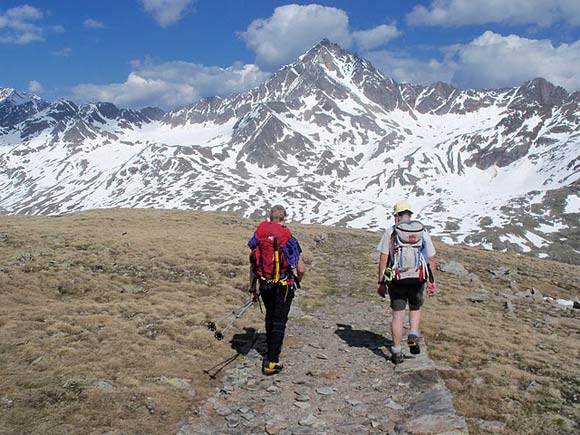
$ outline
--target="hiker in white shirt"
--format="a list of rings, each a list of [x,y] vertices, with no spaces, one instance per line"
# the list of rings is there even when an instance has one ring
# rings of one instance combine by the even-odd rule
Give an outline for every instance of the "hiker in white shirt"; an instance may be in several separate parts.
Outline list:
[[[411,220],[413,214],[409,202],[404,199],[395,204],[393,212],[396,225],[387,228],[377,248],[380,253],[378,273],[378,286],[377,291],[380,296],[385,297],[387,290],[391,301],[392,317],[391,327],[393,344],[391,348],[391,361],[395,364],[403,362],[404,358],[401,347],[403,332],[403,325],[406,306],[409,305],[409,317],[410,329],[407,339],[407,344],[411,353],[420,354],[419,335],[419,329],[424,290],[426,286],[428,295],[434,295],[437,291],[435,280],[435,257],[436,252],[429,233],[420,222]]]

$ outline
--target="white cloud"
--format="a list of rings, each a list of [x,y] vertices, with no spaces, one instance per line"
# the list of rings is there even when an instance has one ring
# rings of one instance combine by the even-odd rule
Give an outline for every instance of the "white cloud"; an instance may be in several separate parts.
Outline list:
[[[106,29],[106,27],[104,23],[100,21],[89,18],[89,19],[84,20],[83,25],[84,28],[89,29]]]
[[[148,61],[136,61],[132,63],[133,69],[125,82],[102,85],[92,84],[82,84],[75,86],[72,90],[72,98],[81,102],[96,101],[110,101],[122,107],[162,106],[164,108],[172,108],[193,103],[204,97],[230,94],[247,90],[261,83],[267,78],[268,74],[260,70],[256,65],[237,63],[228,68],[211,67],[179,61],[159,63]]]
[[[191,10],[195,0],[140,0],[146,12],[153,16],[161,27],[166,27],[175,23],[180,20]]]
[[[454,72],[457,66],[451,59],[445,59],[441,61],[432,58],[427,60],[418,59],[404,53],[398,53],[384,50],[365,53],[365,57],[377,68],[387,76],[392,78],[400,82],[406,82],[414,84],[430,84],[438,81],[451,82],[453,77]]]
[[[425,84],[441,81],[449,82],[461,88],[491,88],[515,86],[537,77],[542,77],[571,91],[580,89],[580,41],[555,46],[548,40],[529,39],[514,35],[505,36],[487,31],[467,44],[455,45],[444,49],[444,57],[440,60],[435,59],[423,60],[404,54],[391,52],[386,50],[369,52],[364,55],[386,75],[400,81]]]
[[[570,44],[553,45],[551,41],[524,38],[516,35],[504,36],[488,31],[466,45],[454,47],[455,55],[459,66],[453,77],[453,81],[461,86],[496,87],[515,85],[537,77],[542,77],[564,87],[570,91],[580,89],[580,40]]]
[[[389,25],[383,24],[369,30],[359,31],[352,32],[352,35],[358,46],[363,50],[367,50],[375,48],[385,44],[400,35],[400,32],[395,25]]]
[[[59,49],[52,52],[52,55],[58,57],[69,57],[72,52],[72,49],[69,47],[65,47],[60,49]]]
[[[0,10],[0,43],[18,44],[23,45],[36,41],[40,41],[44,40],[43,34],[49,31],[62,32],[64,29],[60,26],[44,26],[37,23],[44,18],[44,14],[40,9],[27,5],[22,5],[6,10],[3,14]]]
[[[349,48],[355,41],[362,49],[369,49],[377,47],[386,43],[400,34],[396,26],[383,24],[372,29],[352,32],[349,27],[349,18],[345,11],[337,8],[312,4],[304,6],[293,4],[277,7],[269,18],[254,20],[240,35],[248,47],[256,53],[256,64],[267,69],[272,69],[293,61],[300,55],[320,41],[325,38],[339,44],[344,48]]]
[[[261,66],[270,67],[276,67],[293,60],[322,39],[327,38],[345,47],[350,47],[352,39],[349,29],[348,16],[343,10],[332,7],[327,7],[314,4],[303,6],[293,4],[276,7],[272,16],[266,19],[255,19],[241,35],[248,47],[256,53],[256,63]]]
[[[29,80],[28,88],[29,92],[36,93],[40,93],[43,91],[43,87],[41,83],[35,80],[31,80],[30,82]]]
[[[560,21],[573,26],[580,26],[580,1],[576,0],[433,0],[429,7],[421,5],[415,6],[407,16],[408,24],[441,25],[457,26],[489,23],[520,24],[534,24],[544,27]]]

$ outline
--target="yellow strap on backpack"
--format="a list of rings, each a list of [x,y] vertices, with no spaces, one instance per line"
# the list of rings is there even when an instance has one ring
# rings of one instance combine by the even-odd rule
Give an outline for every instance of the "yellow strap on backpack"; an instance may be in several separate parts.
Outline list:
[[[280,266],[279,255],[279,251],[276,250],[274,253],[275,267],[275,271],[274,282],[278,282],[280,277]]]

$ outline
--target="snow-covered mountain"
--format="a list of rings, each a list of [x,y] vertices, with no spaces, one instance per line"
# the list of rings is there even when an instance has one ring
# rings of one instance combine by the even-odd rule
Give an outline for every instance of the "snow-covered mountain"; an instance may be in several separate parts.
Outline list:
[[[191,106],[164,113],[158,109],[126,110],[105,102],[79,106],[65,99],[50,103],[31,95],[0,87],[0,209],[7,213],[56,214],[97,207],[153,207],[235,211],[248,216],[262,216],[270,203],[287,203],[294,221],[380,228],[390,223],[390,207],[398,198],[409,197],[418,215],[443,240],[529,253],[580,264],[580,91],[570,95],[563,89],[539,78],[514,88],[491,90],[461,90],[444,83],[422,86],[395,82],[379,73],[369,62],[324,40],[254,90],[224,98],[207,98]]]

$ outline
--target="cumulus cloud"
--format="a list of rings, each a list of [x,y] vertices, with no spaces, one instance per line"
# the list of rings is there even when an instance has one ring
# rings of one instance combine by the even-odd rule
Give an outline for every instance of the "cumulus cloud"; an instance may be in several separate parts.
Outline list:
[[[59,25],[55,26],[46,26],[39,23],[44,17],[44,13],[40,9],[27,5],[17,6],[0,13],[0,43],[17,44],[24,45],[36,41],[40,41],[44,40],[44,34],[48,32],[60,32],[64,31],[63,27]]]
[[[323,38],[327,38],[345,47],[349,47],[352,42],[352,37],[349,31],[349,20],[347,14],[340,9],[313,4],[305,6],[291,4],[277,7],[272,16],[266,19],[255,19],[241,35],[248,47],[256,53],[256,63],[261,66],[272,67],[278,66],[294,59]]]
[[[84,20],[83,25],[84,28],[89,29],[106,29],[106,25],[102,22],[94,19],[89,18],[89,19]]]
[[[35,80],[31,80],[30,82],[29,80],[28,88],[29,92],[36,93],[40,93],[43,91],[43,87],[41,83]]]
[[[452,48],[457,59],[458,68],[453,77],[453,81],[461,86],[496,87],[515,85],[536,77],[543,77],[570,90],[580,89],[580,40],[570,44],[553,45],[551,41],[524,38],[516,35],[503,36],[490,31],[489,30],[468,44]]]
[[[382,45],[397,36],[399,32],[395,25],[380,25],[373,29],[354,32],[350,31],[348,14],[341,9],[313,4],[303,6],[294,4],[277,7],[269,18],[254,20],[240,35],[248,47],[256,53],[256,63],[263,68],[272,69],[295,60],[298,56],[321,40],[326,38],[340,45],[345,48],[349,48],[355,42],[361,47],[367,49]]]
[[[359,47],[364,50],[367,50],[375,48],[385,44],[400,35],[400,32],[395,25],[389,25],[383,24],[369,30],[357,31],[353,32],[353,37]]]
[[[423,60],[408,55],[385,50],[368,52],[364,55],[386,75],[400,81],[423,84],[444,81],[463,88],[491,88],[515,86],[537,77],[542,77],[571,91],[580,89],[580,75],[576,72],[580,71],[580,41],[556,46],[549,40],[530,39],[514,35],[505,36],[488,31],[466,44],[462,44],[446,47],[441,60],[433,59]]]
[[[259,69],[256,65],[237,63],[228,68],[211,67],[180,61],[157,63],[148,60],[132,62],[133,69],[125,82],[102,85],[94,84],[82,84],[75,86],[72,90],[72,98],[80,102],[97,101],[107,101],[112,102],[122,107],[160,106],[164,108],[172,108],[193,103],[204,97],[230,94],[247,90],[257,85],[266,79],[268,74]]]
[[[433,0],[429,7],[421,5],[415,6],[407,16],[407,22],[411,24],[457,26],[491,23],[518,24],[533,24],[541,26],[548,26],[556,22],[564,22],[573,26],[580,26],[580,2],[575,0],[446,0]]]
[[[141,0],[144,10],[151,15],[158,23],[162,27],[166,27],[175,23],[182,19],[190,10],[191,12],[195,0]]]
[[[399,82],[406,82],[414,84],[430,84],[438,81],[451,82],[457,66],[454,61],[448,58],[441,61],[433,58],[425,60],[413,57],[405,53],[394,52],[386,50],[367,52],[364,56],[377,68],[385,75],[394,79]]]

